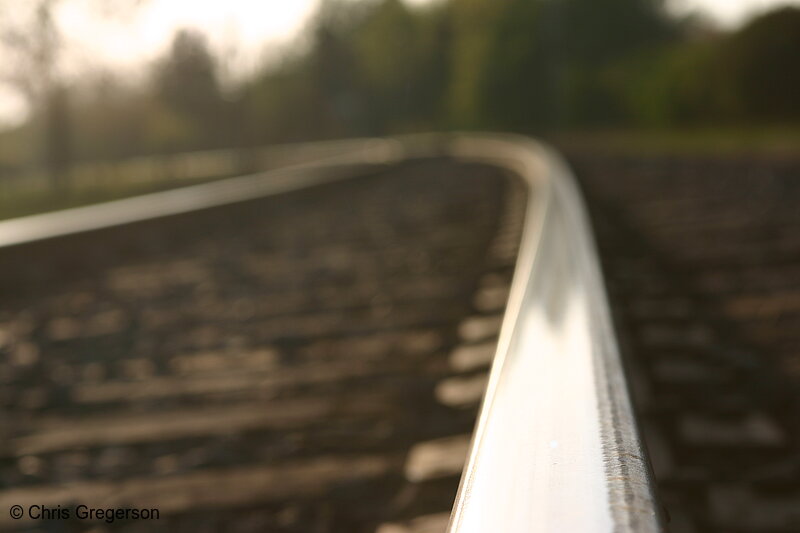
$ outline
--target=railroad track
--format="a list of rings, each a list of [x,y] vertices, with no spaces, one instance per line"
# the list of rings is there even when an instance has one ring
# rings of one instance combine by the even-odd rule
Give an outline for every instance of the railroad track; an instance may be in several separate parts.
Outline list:
[[[491,154],[466,158],[476,147],[455,145],[455,158],[415,156],[416,143],[375,143],[358,166],[329,147],[316,152],[330,170],[310,165],[193,189],[191,203],[181,193],[100,208],[91,216],[0,227],[0,295],[0,405],[3,415],[0,479],[0,530],[85,532],[99,525],[82,521],[13,521],[4,510],[12,504],[158,507],[163,514],[158,521],[120,521],[99,526],[114,531],[226,531],[436,533],[445,531],[455,499],[454,531],[519,531],[561,523],[624,531],[659,530],[636,440],[627,420],[625,390],[588,260],[569,243],[583,239],[566,193],[556,191],[555,209],[535,200],[514,173],[531,173],[502,139],[487,139]],[[798,275],[793,268],[797,165],[761,161],[742,167],[691,159],[662,161],[569,154],[587,193],[645,442],[649,449],[669,531],[796,532],[800,507],[796,336],[792,335]],[[535,313],[524,322],[527,299],[540,303],[554,332],[570,323],[568,339],[582,338],[581,306],[568,297],[575,286],[587,293],[590,347],[541,340],[547,329],[527,341],[515,324],[542,321]],[[580,389],[572,386],[583,373],[552,358],[548,367],[524,366],[519,343],[534,342],[528,353],[586,353],[600,371]],[[503,480],[562,475],[561,481],[508,492]],[[498,358],[482,419],[472,436],[492,362]],[[603,413],[596,422],[573,418],[595,402]],[[458,499],[456,493],[472,439],[476,438]],[[531,212],[552,213],[532,225]],[[604,462],[593,462],[592,449],[602,450]],[[533,194],[552,194],[534,181]],[[562,494],[585,494],[572,503]],[[735,188],[720,179],[731,172]]]
[[[377,169],[348,169],[362,177],[290,193],[6,248],[2,253],[3,430],[0,530],[85,531],[98,523],[12,521],[7,514],[9,505],[91,505],[157,507],[162,512],[159,522],[123,522],[103,527],[123,531],[371,531],[410,520],[446,521],[454,498],[503,311],[523,212],[506,208],[524,201],[524,192],[502,169],[434,159]]]
[[[800,280],[800,161],[796,158],[745,156],[631,156],[582,152],[568,154],[588,198],[620,337],[623,341],[641,427],[651,457],[660,498],[671,516],[671,532],[762,532],[785,533],[800,531],[800,338],[798,297]]]

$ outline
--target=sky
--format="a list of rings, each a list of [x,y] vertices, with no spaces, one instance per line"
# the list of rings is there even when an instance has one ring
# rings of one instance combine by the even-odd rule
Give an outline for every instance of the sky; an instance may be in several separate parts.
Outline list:
[[[669,0],[674,11],[681,13],[696,10],[701,10],[713,16],[718,22],[727,27],[734,27],[755,13],[769,9],[778,5],[800,5],[800,0]]]
[[[113,65],[117,68],[133,68],[158,56],[168,46],[175,29],[187,27],[197,28],[210,36],[211,45],[223,54],[231,74],[247,74],[282,45],[286,46],[310,19],[320,0],[196,0],[189,2],[174,0],[145,0],[136,8],[104,16],[98,12],[98,0],[71,0],[62,2],[57,15],[57,22],[71,50],[66,69],[68,74],[74,75],[89,66]],[[684,13],[699,9],[706,12],[724,26],[734,27],[753,14],[781,4],[800,4],[800,0],[670,0],[673,12]],[[0,83],[0,126],[19,122],[26,117],[26,102],[12,88]],[[413,4],[421,4],[432,0],[405,0]]]

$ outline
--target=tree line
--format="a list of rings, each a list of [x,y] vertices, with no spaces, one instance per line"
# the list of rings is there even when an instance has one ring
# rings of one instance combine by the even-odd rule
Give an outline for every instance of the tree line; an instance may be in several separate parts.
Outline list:
[[[695,19],[677,19],[667,14],[660,0],[445,0],[412,7],[399,0],[325,0],[297,45],[247,78],[232,82],[221,77],[222,58],[199,32],[180,29],[162,57],[150,66],[144,82],[135,83],[114,71],[94,72],[71,84],[51,83],[26,125],[0,134],[0,172],[31,163],[46,164],[61,173],[73,162],[204,149],[256,146],[272,143],[435,130],[478,129],[538,134],[592,128],[675,128],[704,125],[749,127],[767,125],[796,126],[800,120],[800,70],[800,9],[788,7],[768,12],[734,31],[722,31]]]

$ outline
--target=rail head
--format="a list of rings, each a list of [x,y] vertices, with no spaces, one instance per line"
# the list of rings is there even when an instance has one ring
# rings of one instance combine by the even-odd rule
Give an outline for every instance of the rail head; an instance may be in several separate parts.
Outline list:
[[[590,227],[577,188],[565,164],[551,149],[524,137],[496,135],[457,134],[315,143],[290,147],[291,160],[305,162],[280,169],[227,180],[88,207],[0,222],[0,248],[251,199],[350,177],[354,165],[390,164],[420,157],[444,156],[493,164],[516,174],[527,184],[529,192],[522,239],[511,291],[488,384],[449,527],[451,533],[494,532],[512,533],[536,531],[652,532],[661,530],[651,479],[637,431]]]
[[[516,173],[528,184],[529,196],[517,265],[490,378],[449,527],[452,533],[553,531],[630,532],[662,531],[649,468],[637,430],[590,226],[578,190],[567,167],[553,150],[528,139],[500,136],[455,138],[449,150],[454,156],[494,163]]]

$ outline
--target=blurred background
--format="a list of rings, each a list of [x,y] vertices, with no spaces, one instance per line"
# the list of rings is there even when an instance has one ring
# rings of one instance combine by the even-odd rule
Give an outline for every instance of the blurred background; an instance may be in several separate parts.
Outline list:
[[[3,197],[0,216],[7,217],[161,187],[181,171],[163,169],[165,160],[152,157],[191,151],[238,148],[242,153],[241,166],[194,172],[188,179],[205,179],[245,169],[248,149],[284,142],[454,129],[509,131],[533,134],[570,145],[614,144],[651,149],[657,147],[791,150],[800,146],[800,69],[800,2],[756,0],[307,0],[288,2],[203,2],[191,7],[171,0],[34,0],[22,3],[4,0],[0,2],[0,180]]]
[[[800,100],[800,0],[241,0],[181,2],[173,0],[0,0],[0,220],[237,175],[286,163],[292,150],[270,148],[284,143],[433,131],[488,130],[544,137],[564,153],[586,197],[639,421],[671,532],[797,533],[800,527]],[[231,531],[427,533],[444,531],[495,349],[520,237],[527,192],[498,168],[436,158],[382,168],[353,168],[353,180],[181,215],[4,248],[0,254],[0,504],[136,502],[164,506],[161,524],[15,523],[0,509],[0,527],[27,531]]]

